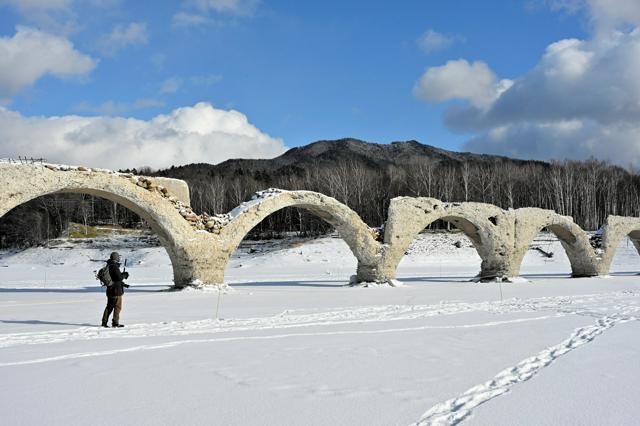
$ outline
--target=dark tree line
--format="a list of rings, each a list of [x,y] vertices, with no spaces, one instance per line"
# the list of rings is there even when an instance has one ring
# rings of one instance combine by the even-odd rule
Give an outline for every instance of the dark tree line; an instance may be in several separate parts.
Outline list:
[[[457,161],[417,158],[400,164],[369,164],[351,159],[320,163],[309,162],[302,167],[291,167],[274,170],[228,169],[216,166],[171,168],[154,174],[185,179],[190,185],[192,206],[196,212],[225,213],[250,198],[254,192],[270,187],[294,190],[317,191],[335,198],[353,209],[371,226],[379,226],[384,223],[390,198],[399,196],[434,197],[448,202],[471,201],[490,203],[503,208],[536,207],[551,209],[574,218],[577,224],[588,230],[598,229],[609,215],[640,216],[640,174],[596,160],[555,162],[549,163],[491,158],[481,161]],[[81,194],[59,194],[39,198],[16,208],[0,220],[0,246],[33,245],[61,235],[70,221],[91,225],[105,223],[136,227],[141,220],[133,213],[110,201]],[[284,232],[294,232],[305,235],[325,233],[330,226],[304,210],[288,208],[273,214],[255,228],[252,237],[271,237]],[[144,170],[144,174],[152,174],[152,170]]]
[[[69,223],[73,222],[88,226],[101,225],[117,225],[125,227],[135,227],[141,225],[140,218],[133,212],[113,202],[100,198],[84,194],[56,194],[37,198],[15,208],[0,219],[0,248],[15,247],[27,247],[37,245],[62,235],[68,229]]]
[[[255,191],[269,187],[293,190],[308,190],[320,192],[335,198],[352,208],[371,226],[379,226],[384,223],[390,199],[399,196],[432,197],[450,202],[471,201],[490,203],[503,208],[537,207],[554,210],[563,215],[572,216],[576,222],[585,229],[597,229],[604,223],[608,215],[640,216],[640,175],[598,160],[545,163],[541,162],[519,162],[499,160],[480,162],[440,161],[422,158],[399,165],[388,165],[384,167],[371,167],[355,161],[336,162],[332,165],[312,165],[294,173],[237,172],[232,176],[222,176],[214,172],[181,177],[189,182],[192,206],[198,212],[220,213],[227,212],[252,195]],[[327,227],[305,213],[292,209],[273,215],[262,228],[284,231],[322,231]]]

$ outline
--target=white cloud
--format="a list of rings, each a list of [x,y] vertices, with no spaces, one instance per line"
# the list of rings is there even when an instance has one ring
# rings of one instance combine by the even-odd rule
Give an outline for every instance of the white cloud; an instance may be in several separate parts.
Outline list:
[[[565,40],[554,43],[549,46],[537,66],[525,75],[519,78],[491,104],[481,109],[475,106],[451,109],[447,113],[445,119],[449,126],[458,130],[481,131],[491,127],[523,122],[546,122],[576,120],[590,120],[603,125],[618,122],[640,122],[640,81],[637,77],[640,73],[640,30],[628,34],[617,33],[607,40],[600,38],[589,41]]]
[[[133,22],[126,25],[116,25],[110,33],[102,36],[98,42],[98,47],[101,52],[108,56],[113,56],[126,47],[147,44],[149,37],[146,24],[139,22]]]
[[[546,0],[542,2],[554,10],[562,10],[571,14],[582,12],[588,15],[593,25],[596,32],[605,34],[621,26],[630,25],[636,26],[640,25],[640,2],[637,0]]]
[[[578,79],[590,68],[592,60],[594,56],[594,52],[589,50],[585,43],[576,39],[566,39],[551,44],[547,47],[545,55],[543,56],[541,65],[547,78],[565,81],[570,81]]]
[[[272,158],[284,152],[285,148],[282,141],[266,134],[250,123],[245,115],[237,111],[217,109],[207,103],[199,103],[194,106],[176,109],[166,115],[159,115],[147,121],[130,118],[65,116],[59,117],[28,117],[0,107],[0,149],[5,156],[14,157],[21,155],[45,158],[49,161],[70,164],[78,164],[115,169],[148,166],[155,168],[198,162],[218,163],[231,158]]]
[[[86,75],[95,67],[96,63],[92,58],[77,51],[71,42],[65,38],[45,33],[31,28],[18,26],[14,37],[0,37],[0,98],[12,96],[22,89],[31,85],[45,75],[49,74],[63,78]]]
[[[166,79],[161,85],[160,92],[164,94],[165,93],[174,93],[178,91],[182,85],[184,81],[180,78],[176,77],[171,77],[173,78]]]
[[[429,29],[419,37],[416,42],[419,48],[426,53],[431,53],[438,50],[442,50],[450,47],[457,42],[461,42],[465,39],[458,35],[449,35],[437,32],[431,29]]]
[[[436,102],[457,99],[470,101],[474,106],[481,108],[491,104],[501,92],[505,90],[512,83],[508,80],[498,81],[496,75],[484,62],[478,61],[471,64],[463,59],[449,61],[442,66],[428,68],[414,87],[413,92],[416,97],[427,101]]]
[[[592,120],[577,120],[565,121],[560,120],[547,123],[523,121],[500,127],[496,127],[471,139],[466,145],[466,149],[477,152],[498,154],[519,158],[546,160],[553,159],[577,159],[584,160],[592,157],[603,160],[607,160],[625,167],[633,167],[637,169],[640,164],[640,126],[633,123],[613,123],[605,126]]]
[[[640,2],[637,0],[589,0],[589,12],[595,25],[598,35],[606,35],[612,31],[619,27],[627,25],[637,26],[640,25]]]
[[[451,99],[463,99],[462,103],[452,105],[445,111],[444,122],[449,129],[473,135],[464,148],[472,151],[493,153],[525,158],[548,159],[585,159],[591,157],[608,160],[623,166],[640,167],[640,51],[640,1],[612,0],[561,0],[546,2],[549,6],[573,12],[580,10],[588,14],[593,25],[592,37],[584,40],[564,39],[550,44],[535,67],[509,84],[496,91],[494,98],[490,96],[492,84],[497,80],[496,74],[482,67],[472,70],[466,63],[458,64],[459,71],[449,64],[428,70],[416,87],[419,96],[428,101],[445,101]]]
[[[79,26],[76,14],[73,9],[73,0],[0,0],[0,6],[6,6],[15,9],[29,25],[33,25],[42,30],[60,35],[68,35],[77,31]]]

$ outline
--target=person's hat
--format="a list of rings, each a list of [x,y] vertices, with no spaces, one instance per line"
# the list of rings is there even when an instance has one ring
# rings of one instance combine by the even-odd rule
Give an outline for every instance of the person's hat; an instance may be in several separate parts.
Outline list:
[[[110,256],[110,260],[118,261],[120,260],[120,256],[118,252],[112,252]]]

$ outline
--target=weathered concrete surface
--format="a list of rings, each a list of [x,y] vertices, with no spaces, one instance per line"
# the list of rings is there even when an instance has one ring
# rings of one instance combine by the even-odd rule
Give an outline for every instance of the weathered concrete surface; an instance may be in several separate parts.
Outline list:
[[[508,276],[510,269],[509,257],[511,253],[514,222],[510,213],[490,204],[476,203],[447,203],[431,198],[398,197],[391,200],[384,235],[384,246],[379,275],[386,280],[395,279],[398,265],[411,243],[422,230],[435,221],[440,219],[451,223],[468,236],[482,259],[482,264],[479,278],[486,279]]]
[[[608,216],[607,221],[602,230],[602,248],[598,252],[599,261],[597,265],[597,275],[608,275],[614,255],[620,243],[624,237],[629,236],[629,237],[640,255],[640,218],[636,218],[616,216]]]
[[[608,274],[612,260],[619,243],[625,236],[629,236],[640,254],[640,218],[610,216],[602,233],[603,248],[595,251],[590,242],[589,234],[580,228],[571,217],[560,215],[553,211],[536,208],[524,208],[513,210],[504,210],[490,204],[474,203],[444,203],[437,199],[400,197],[391,201],[385,229],[383,254],[379,269],[380,279],[394,279],[398,265],[412,241],[426,226],[437,220],[445,220],[456,226],[469,237],[482,260],[481,269],[478,275],[479,280],[508,280],[519,276],[523,259],[535,237],[544,229],[551,231],[559,238],[569,258],[573,277],[586,277]]]
[[[223,270],[231,255],[237,248],[246,235],[257,225],[268,216],[279,210],[288,207],[295,207],[304,209],[317,216],[332,225],[351,250],[358,261],[357,273],[358,281],[377,281],[381,278],[377,270],[380,259],[381,244],[375,240],[376,232],[367,226],[355,212],[345,205],[332,198],[319,193],[308,191],[285,191],[275,190],[266,196],[257,199],[240,206],[230,213],[232,219],[222,230],[219,235],[220,247],[219,251],[220,257],[216,260]]]
[[[0,166],[0,217],[15,207],[43,195],[58,193],[84,193],[115,201],[134,212],[144,219],[158,236],[166,249],[172,262],[174,275],[174,283],[179,286],[190,284],[195,281],[208,282],[216,282],[210,273],[207,256],[214,248],[210,243],[208,236],[197,233],[178,211],[175,204],[169,201],[170,193],[164,196],[156,186],[152,190],[146,189],[136,183],[132,176],[103,171],[94,171],[85,168],[60,170],[34,164],[22,165],[3,163]]]
[[[569,259],[574,277],[585,277],[598,275],[598,258],[590,243],[588,234],[573,222],[573,218],[560,215],[553,211],[536,208],[522,208],[514,211],[515,221],[515,231],[514,248],[509,269],[508,276],[514,277],[519,275],[521,264],[526,253],[537,234],[545,228],[555,234],[560,241]]]
[[[114,201],[133,211],[146,221],[159,238],[166,249],[172,262],[175,285],[179,287],[194,284],[224,284],[224,270],[229,258],[249,231],[267,216],[282,208],[294,206],[305,209],[330,223],[347,243],[358,260],[357,276],[363,281],[374,281],[378,278],[377,269],[380,257],[380,243],[375,240],[375,231],[369,228],[356,213],[333,198],[309,191],[265,191],[257,199],[240,206],[229,214],[212,216],[195,214],[187,205],[189,195],[186,183],[175,179],[149,178],[81,167],[58,166],[34,164],[13,164],[0,162],[0,217],[17,206],[37,197],[57,193],[85,193]],[[174,195],[169,188],[179,192],[179,196]]]
[[[186,206],[190,206],[190,193],[188,185],[185,181],[177,179],[172,178],[160,177],[153,177],[148,178],[157,185],[165,187],[167,190]]]
[[[188,205],[189,193],[186,182],[173,179],[141,177],[90,168],[0,162],[0,217],[17,206],[40,196],[56,193],[86,193],[114,201],[133,211],[146,221],[160,239],[169,254],[173,266],[175,286],[196,284],[223,284],[225,267],[231,255],[250,230],[271,214],[286,207],[302,208],[316,215],[333,226],[348,245],[358,261],[357,282],[389,282],[395,278],[398,265],[414,238],[433,221],[442,220],[449,222],[468,236],[482,259],[481,270],[478,275],[480,280],[507,279],[519,276],[521,263],[535,236],[544,228],[557,235],[568,255],[574,276],[607,275],[615,252],[622,238],[629,236],[640,254],[640,218],[610,216],[602,232],[602,247],[594,250],[588,234],[573,222],[572,218],[559,215],[553,211],[534,208],[503,210],[493,205],[480,203],[445,203],[437,199],[402,197],[391,200],[382,243],[378,239],[377,231],[368,227],[354,211],[331,197],[308,191],[287,191],[272,189],[259,192],[253,200],[243,204],[227,214],[196,215]]]

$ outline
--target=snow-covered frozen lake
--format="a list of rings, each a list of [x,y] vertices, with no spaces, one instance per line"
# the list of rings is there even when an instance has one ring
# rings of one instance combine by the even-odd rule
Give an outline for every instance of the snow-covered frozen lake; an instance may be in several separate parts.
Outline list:
[[[398,270],[403,287],[345,288],[357,261],[339,238],[246,243],[226,269],[231,291],[164,291],[171,285],[171,267],[164,248],[118,239],[80,243],[63,242],[50,248],[35,248],[20,252],[0,252],[0,355],[2,424],[95,425],[239,425],[391,425],[464,423],[482,425],[637,424],[640,413],[636,395],[640,381],[640,286],[640,257],[628,240],[622,242],[609,278],[569,279],[570,265],[559,243],[551,235],[541,234],[536,244],[555,255],[549,260],[530,250],[521,271],[530,282],[507,284],[475,284],[468,281],[479,271],[480,258],[461,234],[423,234],[409,250]],[[127,260],[131,287],[125,297],[121,319],[125,329],[104,329],[98,326],[106,298],[92,274],[115,247]]]

